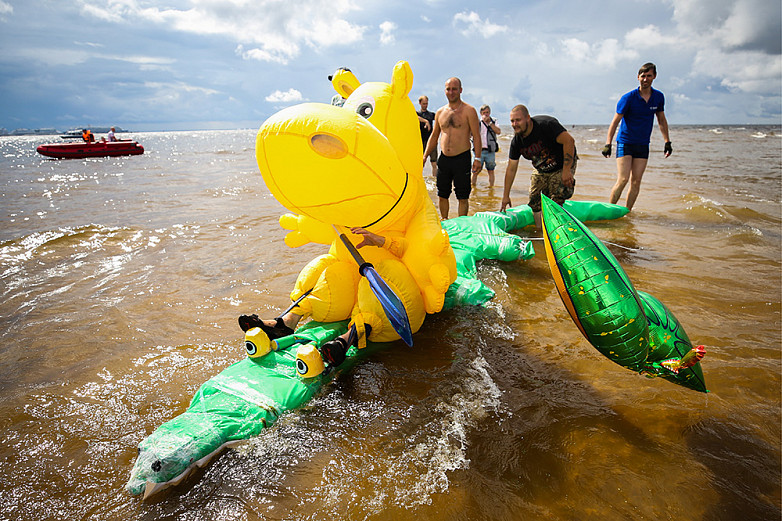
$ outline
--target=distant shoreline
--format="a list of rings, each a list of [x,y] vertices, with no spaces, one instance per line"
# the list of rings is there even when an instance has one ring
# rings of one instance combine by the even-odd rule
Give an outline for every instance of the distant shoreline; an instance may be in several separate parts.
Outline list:
[[[94,133],[108,133],[112,127],[98,127],[87,126],[83,127],[76,127],[66,130],[58,130],[52,127],[32,129],[24,128],[18,128],[12,131],[9,131],[4,128],[0,128],[0,136],[17,136],[40,135],[65,135],[74,131],[80,131],[85,128],[88,129]],[[131,131],[114,125],[115,133],[127,133]]]
[[[67,134],[67,131],[75,129],[61,130],[53,128],[44,128],[34,129],[20,128],[10,131],[4,128],[0,128],[0,137],[33,136],[58,136]],[[730,124],[692,123],[668,125],[672,128],[691,128],[695,127],[712,129],[733,128],[776,127],[782,132],[782,125],[775,123]],[[253,130],[257,128],[242,127],[238,128],[208,129],[210,128],[179,130],[130,130],[115,126],[115,133],[131,133],[180,132],[225,131],[232,131]],[[565,125],[565,129],[570,128],[606,128],[609,123],[600,123],[598,124],[577,124]],[[87,128],[96,134],[106,134],[111,127],[88,127],[78,127],[78,129]],[[510,131],[510,126],[501,124],[501,129]],[[259,121],[258,126],[263,122]]]

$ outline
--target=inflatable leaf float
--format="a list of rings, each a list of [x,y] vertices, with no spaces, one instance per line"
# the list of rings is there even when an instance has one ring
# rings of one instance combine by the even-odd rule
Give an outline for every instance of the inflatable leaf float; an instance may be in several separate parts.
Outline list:
[[[580,221],[565,209],[543,196],[542,210],[545,245],[548,262],[559,294],[574,323],[589,342],[602,354],[619,365],[649,377],[660,377],[677,384],[701,392],[708,392],[699,362],[705,354],[704,346],[693,347],[686,333],[673,314],[658,300],[650,294],[637,291],[616,259],[597,237]]]

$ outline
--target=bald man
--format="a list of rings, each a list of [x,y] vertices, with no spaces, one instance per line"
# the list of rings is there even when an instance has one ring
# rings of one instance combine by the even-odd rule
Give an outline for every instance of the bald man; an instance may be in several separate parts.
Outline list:
[[[567,131],[558,120],[550,116],[541,115],[532,117],[525,105],[517,105],[510,112],[510,123],[515,133],[510,146],[508,163],[506,170],[501,211],[511,206],[510,191],[515,179],[521,156],[531,162],[535,170],[530,177],[529,205],[532,209],[536,227],[541,231],[541,193],[561,205],[574,194],[577,156],[574,138]]]
[[[480,133],[480,120],[474,107],[461,100],[462,86],[458,78],[452,77],[445,84],[445,94],[449,103],[436,111],[432,132],[423,155],[424,165],[427,158],[439,143],[441,152],[437,162],[437,185],[440,211],[443,219],[448,219],[449,209],[449,199],[452,187],[458,201],[458,216],[467,216],[469,208],[469,197],[471,189],[471,173],[479,172],[481,167],[480,159],[482,147]],[[472,138],[472,145],[475,159],[471,161],[470,138]]]

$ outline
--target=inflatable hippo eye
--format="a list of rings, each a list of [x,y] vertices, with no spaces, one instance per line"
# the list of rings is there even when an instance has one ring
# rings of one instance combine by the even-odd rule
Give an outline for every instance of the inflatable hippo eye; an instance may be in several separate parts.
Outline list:
[[[361,98],[356,107],[356,113],[361,116],[367,119],[372,116],[374,112],[375,104],[375,100],[371,98]]]

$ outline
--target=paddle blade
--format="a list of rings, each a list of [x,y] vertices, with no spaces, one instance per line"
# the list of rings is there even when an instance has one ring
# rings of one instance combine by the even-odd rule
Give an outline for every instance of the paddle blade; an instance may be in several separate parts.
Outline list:
[[[412,332],[408,316],[404,305],[396,294],[380,276],[371,264],[363,264],[361,272],[367,279],[373,292],[377,298],[394,329],[408,346],[413,346]]]

